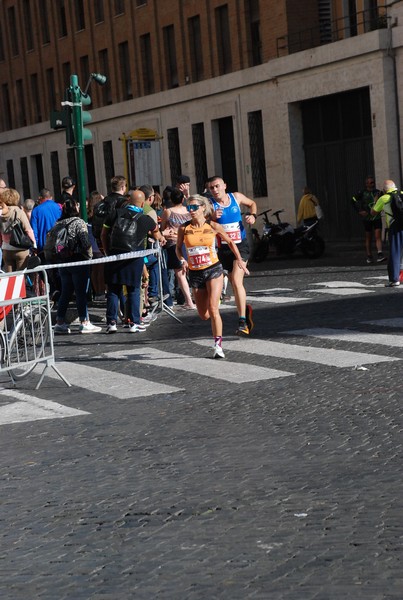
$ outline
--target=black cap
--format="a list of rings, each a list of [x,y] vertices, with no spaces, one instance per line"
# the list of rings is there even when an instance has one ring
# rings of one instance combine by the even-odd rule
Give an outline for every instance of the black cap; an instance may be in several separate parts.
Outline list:
[[[63,178],[61,183],[62,187],[62,189],[66,189],[70,188],[75,185],[75,183],[71,176],[67,176]]]
[[[176,184],[185,184],[190,183],[190,178],[186,175],[180,174],[176,179]]]

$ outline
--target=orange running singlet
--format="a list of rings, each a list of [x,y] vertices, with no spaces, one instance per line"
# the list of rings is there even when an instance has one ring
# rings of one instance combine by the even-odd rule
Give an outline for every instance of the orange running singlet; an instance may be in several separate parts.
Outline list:
[[[216,250],[216,234],[210,225],[206,221],[200,228],[191,224],[186,225],[184,229],[184,241],[188,256],[188,264],[190,270],[201,270],[211,266],[219,262]]]

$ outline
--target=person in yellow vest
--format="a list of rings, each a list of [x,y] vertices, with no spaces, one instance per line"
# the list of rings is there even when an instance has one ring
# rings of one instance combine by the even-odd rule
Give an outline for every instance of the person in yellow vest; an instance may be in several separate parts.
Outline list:
[[[303,191],[303,195],[300,200],[298,209],[297,220],[298,223],[302,223],[304,225],[311,225],[317,220],[317,216],[316,207],[319,206],[319,201],[312,193],[311,189],[308,187],[304,187]]]
[[[188,272],[190,285],[193,289],[194,298],[199,315],[204,320],[210,319],[214,339],[213,358],[225,358],[222,346],[222,336],[223,332],[222,321],[219,310],[220,298],[223,285],[223,267],[218,258],[216,247],[216,236],[218,236],[228,244],[235,256],[237,268],[242,269],[247,276],[249,272],[236,245],[219,223],[208,220],[214,211],[208,199],[200,195],[191,195],[186,200],[186,206],[192,220],[180,226],[178,230],[176,253],[184,272]],[[182,249],[183,244],[185,244],[187,255],[187,259],[183,256]]]

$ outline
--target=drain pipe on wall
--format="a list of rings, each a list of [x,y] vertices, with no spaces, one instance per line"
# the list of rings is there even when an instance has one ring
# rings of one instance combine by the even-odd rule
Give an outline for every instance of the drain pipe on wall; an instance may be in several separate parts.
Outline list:
[[[396,118],[398,126],[398,140],[397,138],[398,146],[399,174],[400,181],[399,184],[399,189],[402,189],[402,158],[401,135],[400,113],[397,74],[396,59],[396,49],[393,48],[392,37],[392,28],[395,23],[392,23],[390,16],[387,20],[387,26],[389,38],[388,42],[387,55],[392,60],[393,70],[394,91],[396,111]],[[402,2],[402,0],[394,0],[387,5],[387,8],[394,5]],[[394,21],[396,21],[395,17]]]

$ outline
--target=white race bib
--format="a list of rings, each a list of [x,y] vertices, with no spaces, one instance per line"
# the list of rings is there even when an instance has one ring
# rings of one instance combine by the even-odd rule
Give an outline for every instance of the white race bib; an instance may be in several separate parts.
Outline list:
[[[227,234],[230,238],[231,240],[237,244],[238,244],[242,241],[241,234],[240,223],[238,222],[233,222],[235,223],[230,223],[222,224],[222,226]],[[223,244],[227,244],[228,243],[223,240],[221,240]]]
[[[209,248],[206,246],[197,246],[195,247],[187,248],[188,257],[191,268],[196,269],[204,268],[212,264],[210,256]]]

